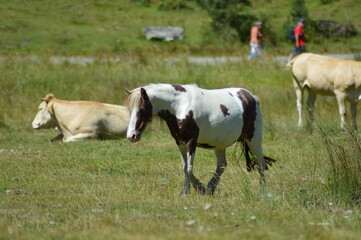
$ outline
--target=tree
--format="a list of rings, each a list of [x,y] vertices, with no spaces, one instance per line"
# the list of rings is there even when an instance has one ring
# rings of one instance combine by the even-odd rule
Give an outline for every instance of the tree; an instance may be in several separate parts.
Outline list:
[[[305,5],[305,0],[292,0],[291,5],[290,15],[292,22],[297,22],[298,19],[302,18],[306,21],[310,20],[309,19],[308,14],[308,10]]]
[[[201,7],[207,11],[212,20],[212,26],[213,30],[222,35],[225,39],[231,40],[235,40],[237,38],[244,42],[248,41],[249,37],[249,29],[253,22],[257,20],[257,17],[252,13],[251,4],[251,0],[195,0]]]
[[[295,27],[295,25],[300,18],[304,19],[306,24],[305,25],[306,32],[310,32],[311,31],[306,31],[311,29],[311,22],[308,15],[308,10],[305,4],[305,0],[292,0],[291,4],[290,13],[290,14],[287,20],[284,24],[284,32],[287,39],[290,35],[290,31]]]

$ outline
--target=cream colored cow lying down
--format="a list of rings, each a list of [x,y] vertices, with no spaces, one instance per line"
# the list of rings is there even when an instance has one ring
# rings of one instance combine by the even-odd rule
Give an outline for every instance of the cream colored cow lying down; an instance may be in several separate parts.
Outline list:
[[[32,123],[34,129],[54,128],[57,127],[61,133],[50,141],[62,140],[64,142],[79,141],[87,139],[112,139],[126,136],[128,124],[129,124],[129,115],[127,107],[87,101],[67,101],[56,99],[53,94],[48,94],[42,101],[40,105],[36,116]]]
[[[340,118],[341,116],[341,128],[345,128],[346,118],[345,100],[348,100],[351,104],[351,109],[352,123],[354,128],[357,129],[356,118],[357,101],[361,99],[361,62],[337,59],[308,53],[303,53],[292,60],[287,66],[292,68],[293,81],[297,97],[297,108],[299,116],[298,125],[302,126],[302,112],[303,92],[305,88],[308,92],[308,96],[307,103],[310,121],[314,121],[313,112],[317,94],[326,95],[335,95],[338,103]]]

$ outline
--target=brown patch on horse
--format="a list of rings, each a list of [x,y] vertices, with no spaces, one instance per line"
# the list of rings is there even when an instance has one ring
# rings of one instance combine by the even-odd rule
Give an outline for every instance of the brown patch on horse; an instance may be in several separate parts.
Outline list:
[[[153,108],[150,101],[148,96],[144,88],[142,88],[140,89],[141,95],[138,112],[137,113],[137,118],[136,125],[135,129],[141,132],[145,129],[147,123],[148,123],[152,120],[153,112]]]
[[[178,126],[179,124],[180,135],[182,139],[183,142],[185,142],[188,148],[191,155],[194,154],[196,147],[197,141],[199,134],[199,128],[196,123],[194,118],[193,117],[194,114],[192,110],[189,110],[188,114],[184,119],[179,121]]]
[[[242,103],[243,109],[243,126],[241,135],[238,140],[239,141],[243,141],[241,140],[246,139],[251,140],[253,137],[255,129],[255,122],[257,114],[256,110],[257,106],[257,101],[248,91],[244,89],[240,89],[237,93],[238,96]]]
[[[171,113],[167,110],[162,110],[158,112],[158,116],[162,119],[165,120],[172,136],[175,140],[178,146],[182,142],[188,146],[190,150],[190,154],[194,153],[197,145],[197,141],[199,134],[199,128],[196,123],[193,117],[193,112],[194,111],[190,110],[185,118],[181,120],[177,119],[176,116]]]
[[[172,86],[176,91],[183,92],[187,92],[187,91],[183,86],[179,85],[172,85]]]
[[[180,143],[179,129],[178,125],[178,121],[175,115],[171,114],[168,110],[162,110],[158,112],[158,116],[166,122],[169,130],[170,130],[171,135],[175,140],[177,145],[181,144]]]
[[[229,114],[228,109],[225,105],[221,104],[220,103],[220,107],[222,112],[224,116],[225,117],[230,115],[230,112]]]

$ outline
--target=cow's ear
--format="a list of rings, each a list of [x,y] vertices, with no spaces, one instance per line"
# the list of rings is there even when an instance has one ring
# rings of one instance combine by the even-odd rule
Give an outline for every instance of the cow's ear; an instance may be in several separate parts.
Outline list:
[[[53,94],[47,94],[46,97],[41,99],[41,100],[46,102],[47,103],[48,103],[53,99],[55,98]]]

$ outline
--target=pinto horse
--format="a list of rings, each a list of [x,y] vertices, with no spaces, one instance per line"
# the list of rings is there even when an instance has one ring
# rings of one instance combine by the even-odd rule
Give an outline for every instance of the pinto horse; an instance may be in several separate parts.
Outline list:
[[[247,170],[251,171],[256,166],[259,172],[261,185],[265,183],[265,169],[276,160],[264,156],[262,152],[262,116],[258,101],[248,90],[241,88],[231,88],[208,90],[192,85],[150,84],[130,91],[126,100],[130,114],[130,120],[126,137],[132,142],[139,141],[142,133],[153,116],[158,116],[165,121],[179,149],[183,164],[185,179],[183,194],[188,195],[190,191],[190,183],[200,194],[213,194],[227,164],[226,159],[225,149],[236,142],[243,143],[247,165]],[[214,150],[217,160],[217,166],[214,174],[206,187],[193,175],[192,171],[196,147]],[[249,151],[254,157],[250,158]]]

